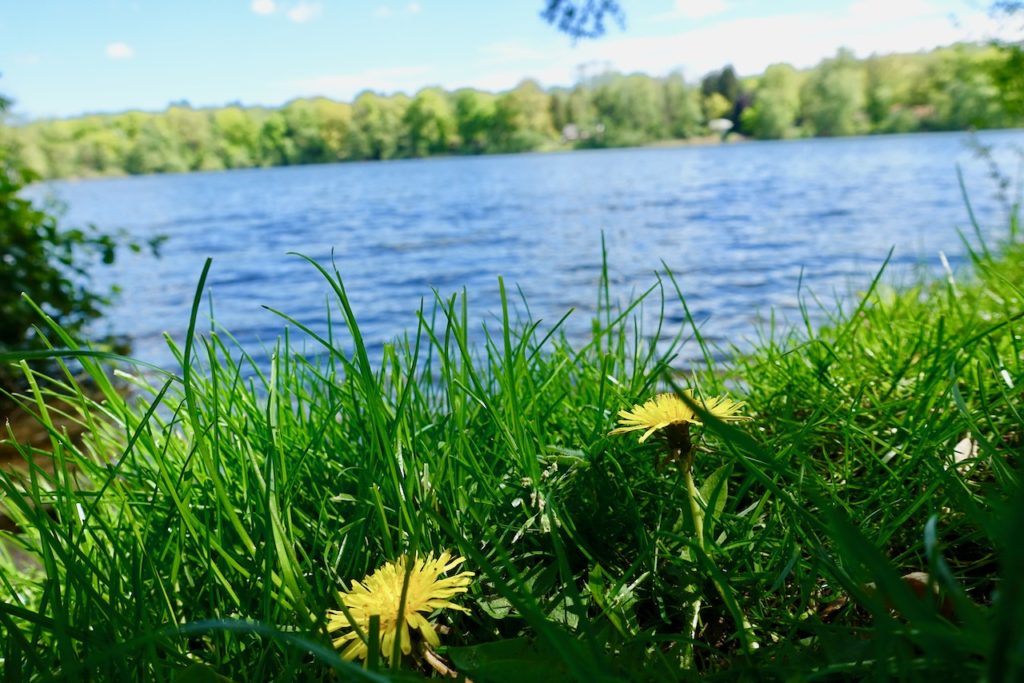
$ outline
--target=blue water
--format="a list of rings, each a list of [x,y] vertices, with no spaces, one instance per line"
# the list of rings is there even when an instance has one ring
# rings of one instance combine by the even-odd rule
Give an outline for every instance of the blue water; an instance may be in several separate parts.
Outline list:
[[[518,284],[543,330],[572,308],[566,329],[572,337],[586,338],[597,303],[602,233],[607,243],[613,298],[623,303],[653,284],[663,262],[674,271],[705,336],[719,345],[744,344],[773,309],[781,319],[799,322],[798,283],[828,302],[848,300],[869,283],[892,246],[895,250],[889,279],[903,280],[915,266],[937,267],[940,249],[955,266],[965,251],[956,230],[970,228],[955,174],[959,162],[984,230],[995,237],[1006,227],[986,165],[967,147],[965,134],[915,135],[657,149],[638,149],[345,164],[53,183],[52,188],[69,206],[66,224],[91,222],[106,228],[123,228],[137,238],[168,235],[161,259],[129,255],[102,276],[123,285],[124,293],[98,331],[131,336],[136,357],[174,367],[161,335],[183,339],[195,288],[205,257],[214,257],[208,289],[217,321],[259,358],[281,333],[286,323],[262,306],[280,309],[322,331],[326,328],[325,302],[330,289],[311,266],[287,252],[300,252],[326,264],[333,258],[342,275],[364,335],[373,350],[415,325],[420,302],[467,289],[473,325],[494,327],[500,315],[497,278],[502,275],[513,294]],[[1024,146],[1024,130],[984,133],[980,139],[997,147],[1008,172],[1016,171],[1008,146]],[[671,300],[666,309],[669,333],[684,323],[681,306]],[[646,330],[652,330],[658,307],[653,299],[644,311]],[[686,346],[681,363],[698,356],[696,345]]]

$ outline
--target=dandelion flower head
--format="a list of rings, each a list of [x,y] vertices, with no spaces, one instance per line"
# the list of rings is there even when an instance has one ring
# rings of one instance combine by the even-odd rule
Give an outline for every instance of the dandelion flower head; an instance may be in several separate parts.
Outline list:
[[[674,394],[662,393],[642,404],[634,405],[632,411],[623,410],[618,413],[620,426],[612,431],[612,435],[644,430],[639,440],[642,444],[652,433],[671,425],[698,423],[696,415],[689,406]]]
[[[751,420],[751,417],[738,414],[743,407],[745,403],[732,400],[725,396],[717,396],[701,402],[705,410],[717,419],[726,422]]]
[[[450,598],[467,591],[474,573],[464,571],[449,577],[441,578],[443,574],[462,564],[465,559],[445,552],[435,559],[432,552],[425,558],[417,557],[412,562],[405,556],[384,565],[360,581],[353,581],[350,591],[338,593],[340,598],[360,631],[355,630],[343,610],[328,610],[328,633],[341,633],[331,641],[345,660],[367,659],[368,646],[358,632],[369,638],[371,616],[378,615],[381,653],[390,661],[394,648],[395,639],[399,638],[402,653],[409,654],[412,648],[411,631],[418,631],[430,647],[437,647],[441,642],[432,624],[426,619],[435,609],[448,608],[469,611],[451,602]],[[408,579],[404,609],[401,609],[401,599],[407,573]]]
[[[620,426],[610,432],[611,436],[636,431],[644,431],[639,440],[642,443],[656,431],[675,425],[702,424],[696,414],[686,402],[674,394],[664,393],[658,395],[642,404],[635,404],[631,411],[622,410],[618,413]],[[715,418],[725,421],[739,421],[751,418],[737,414],[744,404],[722,396],[715,397],[705,401],[695,399],[688,390],[684,392],[689,401],[701,406]]]

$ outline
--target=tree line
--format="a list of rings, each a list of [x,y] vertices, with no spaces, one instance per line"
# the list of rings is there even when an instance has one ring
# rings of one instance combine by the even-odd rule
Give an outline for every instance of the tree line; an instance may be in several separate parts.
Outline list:
[[[23,164],[47,178],[174,172],[464,154],[500,153],[573,148],[626,146],[707,137],[711,120],[728,120],[735,134],[761,139],[1008,127],[1024,123],[1018,94],[1000,86],[1000,74],[1006,72],[1008,53],[993,46],[960,44],[923,53],[878,55],[859,60],[846,49],[805,71],[786,64],[770,65],[763,74],[741,78],[730,65],[690,84],[680,72],[664,77],[607,72],[582,78],[574,87],[544,89],[530,79],[503,93],[425,88],[412,96],[364,91],[350,103],[321,98],[294,100],[279,108],[232,106],[199,110],[181,102],[158,113],[136,111],[30,122],[7,129]]]

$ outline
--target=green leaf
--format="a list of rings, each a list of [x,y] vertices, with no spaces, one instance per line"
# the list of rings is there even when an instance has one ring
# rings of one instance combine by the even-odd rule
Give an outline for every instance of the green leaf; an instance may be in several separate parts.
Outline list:
[[[199,664],[193,664],[175,674],[173,678],[174,683],[233,683],[232,679],[228,678],[217,673],[211,668],[207,666]]]
[[[715,523],[724,510],[728,497],[728,482],[732,469],[732,463],[727,463],[716,470],[705,480],[698,490],[702,500],[705,504],[705,520],[704,525],[706,537],[713,540]]]
[[[504,597],[498,597],[491,600],[482,600],[477,603],[482,610],[489,616],[494,619],[501,619],[515,614],[515,610],[511,603]]]
[[[518,683],[522,681],[531,681],[531,683],[556,682],[569,680],[569,674],[560,660],[536,647],[535,643],[526,638],[515,638],[472,646],[453,648],[449,648],[447,652],[459,672],[481,683]]]

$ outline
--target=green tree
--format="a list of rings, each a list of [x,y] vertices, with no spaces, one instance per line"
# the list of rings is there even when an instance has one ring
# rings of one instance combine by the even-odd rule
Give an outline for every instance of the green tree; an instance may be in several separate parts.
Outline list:
[[[709,73],[701,80],[701,95],[706,121],[718,118],[727,118],[737,124],[744,108],[743,93],[740,82],[732,65],[728,65],[722,69]]]
[[[923,55],[897,55],[873,55],[864,61],[865,79],[865,110],[872,130],[879,132],[909,132],[920,127],[919,113],[929,106],[928,65],[930,58]]]
[[[290,163],[299,164],[323,163],[331,159],[321,127],[321,118],[319,112],[311,100],[296,99],[287,103],[280,112],[284,126],[282,136],[288,139]]]
[[[496,97],[492,94],[470,89],[457,90],[454,96],[455,104],[455,117],[458,136],[461,141],[461,150],[468,153],[478,154],[490,151],[490,134],[493,128],[496,110]]]
[[[75,166],[90,175],[104,175],[122,172],[124,161],[130,147],[130,143],[122,131],[113,126],[89,130],[81,134],[75,144]]]
[[[867,131],[867,117],[865,111],[865,74],[850,50],[841,49],[834,58],[825,60],[810,74],[801,91],[801,105],[804,121],[814,135],[825,136],[853,135]]]
[[[352,123],[346,147],[349,158],[360,159],[381,160],[395,158],[401,149],[402,121],[409,101],[403,96],[382,97],[370,91],[364,91],[355,100],[352,111]]]
[[[733,104],[717,91],[702,97],[702,108],[706,121],[722,118],[728,118],[733,109]]]
[[[230,106],[213,112],[213,123],[217,139],[216,152],[225,168],[244,168],[258,165],[260,156],[260,127],[250,113],[236,106]]]
[[[742,116],[745,130],[757,138],[766,139],[776,139],[794,136],[796,130],[795,126],[800,106],[800,74],[789,64],[774,64],[767,68],[757,87],[753,106],[747,109]]]
[[[218,170],[224,167],[222,160],[216,151],[214,127],[209,112],[196,110],[186,104],[169,107],[162,115],[166,122],[172,136],[177,142],[178,154],[189,170]]]
[[[998,52],[993,57],[989,64],[989,70],[994,84],[997,88],[1003,109],[1019,122],[1024,116],[1024,46],[1012,44],[997,44]]]
[[[698,135],[702,129],[702,116],[699,95],[697,89],[689,86],[681,73],[677,72],[668,76],[663,82],[664,92],[665,115],[668,135],[674,138],[684,139]]]
[[[549,97],[534,80],[525,80],[514,89],[499,96],[495,103],[495,111],[491,133],[492,145],[497,151],[516,152],[536,149],[555,139],[555,133],[550,111]]]
[[[550,106],[553,125],[557,133],[561,134],[565,142],[572,142],[578,145],[587,146],[594,144],[598,137],[598,116],[593,100],[593,91],[581,82],[571,89],[558,88],[550,91]]]
[[[435,154],[451,153],[458,145],[457,121],[447,94],[438,88],[426,88],[419,91],[411,101],[405,113],[404,121],[408,136],[407,149],[412,156],[420,157]]]
[[[565,88],[554,88],[549,91],[549,105],[552,124],[556,132],[560,132],[564,131],[566,127],[572,123],[569,107],[569,103],[570,91]]]
[[[594,102],[593,92],[579,83],[569,94],[567,104],[567,114],[569,121],[579,127],[585,134],[594,132],[594,128],[597,123],[598,115]]]
[[[352,110],[351,105],[334,101],[324,98],[317,98],[312,103],[318,117],[321,135],[327,160],[334,161],[345,159],[345,141],[351,127],[352,117]]]
[[[170,128],[166,119],[157,115],[146,115],[130,148],[124,156],[124,170],[131,174],[177,172],[190,170],[187,161],[183,158],[178,140]]]
[[[0,138],[0,145],[16,145],[18,157],[21,163],[42,178],[51,177],[55,175],[52,171],[49,164],[48,148],[45,142],[40,140],[37,133],[38,129],[24,128],[18,136],[8,135],[9,138],[6,142]]]
[[[605,126],[605,140],[612,145],[626,145],[639,144],[668,137],[667,110],[664,88],[655,80],[645,75],[637,74],[626,76],[618,74],[609,74],[599,80],[593,95],[594,104],[600,120]]]
[[[53,121],[51,122],[38,122],[26,128],[37,142],[42,156],[45,160],[45,165],[30,166],[49,177],[65,177],[78,174],[75,145],[73,138],[73,124],[69,121]],[[20,145],[25,140],[20,136],[16,136]]]
[[[285,128],[278,144],[284,146],[290,157],[290,163],[306,164],[332,162],[345,158],[344,147],[351,123],[351,107],[346,104],[337,103],[325,98],[299,99],[289,102],[281,111]]]
[[[964,46],[956,46],[951,49],[942,51],[936,55],[937,59],[931,74],[932,112],[927,122],[930,128],[958,130],[977,128],[997,127],[1007,122],[1000,101],[999,90],[993,82],[992,74],[989,68],[991,53]]]
[[[998,90],[1003,109],[1018,123],[1024,118],[1024,40],[1004,40],[991,43],[996,51],[987,65],[994,84]],[[991,5],[991,13],[1005,22],[1011,22],[1019,33],[1024,32],[1024,3],[1019,0],[998,0]]]
[[[290,165],[299,161],[299,151],[289,128],[288,122],[283,112],[277,111],[272,113],[264,120],[260,130],[261,153],[260,157],[261,165],[274,166]]]
[[[718,73],[716,81],[716,92],[720,93],[729,101],[733,103],[738,101],[741,91],[739,80],[732,65],[727,65]]]

